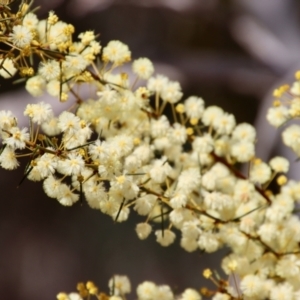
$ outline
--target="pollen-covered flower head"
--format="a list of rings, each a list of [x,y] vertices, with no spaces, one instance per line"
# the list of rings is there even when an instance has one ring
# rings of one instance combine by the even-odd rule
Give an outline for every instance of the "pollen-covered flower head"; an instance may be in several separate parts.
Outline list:
[[[29,28],[21,25],[17,25],[13,27],[13,30],[11,34],[10,32],[10,38],[13,44],[18,47],[21,48],[23,48],[30,45],[31,41],[33,40],[33,36]]]
[[[64,22],[60,21],[56,22],[56,23],[49,26],[49,25],[46,20],[41,20],[43,21],[40,21],[37,28],[38,32],[38,36],[40,41],[52,50],[56,50],[57,49],[59,45],[61,45],[69,40],[72,31],[68,24]],[[47,25],[47,29],[46,31],[46,27]]]
[[[279,127],[285,123],[289,118],[289,111],[287,107],[283,106],[279,106],[277,107],[273,107],[269,108],[267,115],[267,119],[271,125],[275,127]]]
[[[254,142],[256,137],[256,133],[255,128],[251,125],[247,123],[240,123],[242,124],[238,124],[234,129],[232,133],[232,139],[235,140],[239,141],[241,140],[249,142]]]
[[[224,134],[229,135],[232,131],[234,128],[236,124],[235,118],[232,114],[224,113],[220,116],[215,118],[213,122],[213,126],[214,128],[218,134]]]
[[[272,158],[269,163],[272,169],[276,172],[280,172],[287,173],[289,169],[289,162],[286,158],[277,156],[277,157]]]
[[[14,116],[11,111],[6,111],[2,110],[1,112],[0,110],[0,127],[1,131],[3,130],[1,129],[7,129],[11,127],[16,125],[16,120]],[[4,133],[2,131],[0,134],[0,135]]]
[[[136,199],[135,203],[134,210],[136,210],[139,215],[146,215],[150,213],[153,208],[156,201],[156,197],[154,195],[148,194],[147,195],[143,195],[140,197]]]
[[[3,140],[3,143],[8,145],[9,146],[13,149],[24,149],[26,146],[26,141],[30,140],[29,139],[29,134],[27,131],[29,130],[26,128],[20,129],[17,127],[13,127],[9,129],[9,136]]]
[[[116,64],[116,65],[120,65],[131,60],[131,53],[127,45],[126,45],[119,41],[115,40],[109,42],[107,46],[103,48],[103,50],[102,59],[105,61],[109,61]]]
[[[0,156],[0,166],[5,169],[10,170],[16,169],[19,165],[19,163],[16,157],[15,152],[11,147],[7,146],[2,152]]]
[[[40,76],[44,78],[48,81],[55,79],[57,79],[60,75],[60,69],[59,64],[57,61],[53,60],[49,60],[45,62],[41,62],[39,68],[38,73],[39,71]]]
[[[63,132],[68,132],[72,134],[73,132],[74,134],[81,128],[80,124],[80,120],[79,117],[78,117],[72,113],[65,111],[59,116],[58,121],[58,128]]]
[[[295,150],[294,148],[298,148],[300,144],[300,126],[296,124],[292,124],[283,131],[282,135],[283,141],[285,144],[286,145],[293,148],[293,150]]]
[[[46,82],[44,78],[41,76],[37,75],[30,78],[26,81],[26,89],[31,95],[35,97],[40,96],[42,95],[46,86]]]
[[[131,285],[129,280],[127,276],[118,275],[114,275],[109,281],[109,287],[111,290],[113,295],[123,295],[131,292]]]
[[[85,31],[87,32],[80,33],[78,37],[81,39],[82,44],[86,45],[85,46],[90,44],[91,42],[95,40],[95,35],[93,31]]]
[[[157,285],[156,287],[155,283],[148,281],[146,281],[138,285],[137,289],[136,293],[137,292],[138,299],[143,300],[149,300],[156,299]]]
[[[168,137],[171,143],[178,144],[183,144],[186,142],[187,136],[186,130],[185,126],[182,125],[178,123],[174,123],[172,127],[170,127],[168,133]]]
[[[155,160],[153,163],[149,172],[150,178],[154,181],[152,182],[160,183],[164,182],[167,176],[168,175],[169,175],[172,170],[171,166],[162,158],[163,159]]]
[[[266,183],[271,177],[271,169],[266,163],[262,162],[256,162],[252,167],[250,171],[250,178],[253,182],[257,183],[262,184]]]
[[[180,298],[180,300],[201,300],[202,298],[200,294],[196,290],[191,288],[187,288],[182,294]],[[229,298],[227,299],[229,300]]]
[[[244,163],[249,161],[253,158],[255,154],[255,150],[254,143],[252,142],[242,140],[233,144],[230,149],[231,155],[239,162]]]
[[[166,85],[168,84],[169,80],[166,76],[159,74],[155,76],[157,77],[151,77],[148,81],[147,88],[152,92],[161,93]]]
[[[181,98],[183,94],[181,91],[181,87],[178,81],[169,81],[163,86],[161,94],[161,98],[165,101],[173,104],[178,102]]]
[[[258,296],[262,294],[263,286],[261,278],[255,275],[246,275],[242,280],[240,286],[240,288],[244,295],[248,297],[253,297],[256,299],[262,299],[262,298]]]
[[[158,287],[157,285],[157,290],[155,299],[168,300],[173,300],[174,298],[173,292],[172,292],[171,288],[167,285],[159,285]]]
[[[79,200],[79,195],[72,192],[72,191],[69,186],[65,184],[61,184],[58,189],[57,198],[57,199],[62,205],[67,206],[72,206],[73,204]]]
[[[24,115],[30,117],[32,121],[32,122],[36,123],[40,125],[43,122],[45,122],[49,120],[53,115],[53,113],[51,105],[47,103],[41,102],[37,104],[28,104],[24,112]]]
[[[22,25],[26,27],[31,30],[36,28],[38,24],[39,21],[37,17],[34,13],[30,12],[29,12],[24,16],[23,20]]]
[[[201,118],[204,111],[204,101],[203,99],[196,96],[192,96],[187,99],[184,101],[185,111],[188,117],[191,118],[199,119]]]
[[[141,223],[137,224],[136,228],[136,232],[138,236],[141,240],[146,239],[148,237],[152,230],[151,225],[150,225],[147,223]]]
[[[206,126],[210,126],[211,125],[223,115],[224,111],[220,107],[216,106],[210,106],[205,109],[202,117],[202,121]]]
[[[156,237],[156,241],[163,246],[166,247],[173,243],[175,239],[175,233],[168,229],[163,230],[165,231],[159,230],[158,229],[155,233]]]
[[[209,133],[205,133],[204,135],[200,137],[196,137],[192,145],[194,150],[200,153],[210,153],[214,148],[214,141],[212,137]]]
[[[58,165],[58,171],[63,174],[68,175],[79,175],[84,169],[84,161],[82,157],[76,153],[69,153],[67,158],[63,160],[59,160]]]
[[[54,97],[60,97],[60,101],[63,102],[67,100],[68,96],[69,87],[67,83],[62,83],[60,80],[54,79],[50,81],[49,81],[46,86],[46,91],[47,89],[48,94]]]
[[[136,60],[135,60],[132,65],[133,72],[143,79],[148,79],[153,74],[154,70],[154,68],[152,62],[147,58],[140,58]]]
[[[88,62],[82,55],[78,54],[74,54],[70,53],[72,54],[66,56],[66,59],[63,65],[63,66],[69,73],[73,73],[71,72],[77,73],[82,71],[88,66]]]

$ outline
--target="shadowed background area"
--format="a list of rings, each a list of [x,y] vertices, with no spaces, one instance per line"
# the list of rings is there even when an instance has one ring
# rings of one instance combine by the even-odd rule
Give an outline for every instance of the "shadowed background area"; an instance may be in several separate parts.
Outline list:
[[[108,41],[117,39],[129,45],[133,58],[147,57],[154,61],[157,73],[161,73],[181,82],[185,98],[192,95],[203,97],[208,105],[217,104],[236,116],[237,122],[254,122],[258,115],[258,126],[264,126],[263,119],[258,113],[265,95],[270,95],[270,88],[291,76],[299,60],[299,2],[290,0],[231,0],[224,1],[184,0],[93,0],[45,1],[39,0],[34,5],[42,5],[38,15],[45,18],[49,9],[54,9],[62,20],[75,25],[77,36],[81,31],[92,30],[100,34],[101,45],[105,46]],[[157,244],[153,234],[147,241],[140,241],[134,232],[135,224],[143,219],[132,215],[126,223],[114,224],[111,218],[78,203],[70,208],[63,207],[55,200],[47,198],[43,193],[41,184],[26,181],[16,190],[27,161],[23,161],[17,172],[0,171],[0,188],[2,192],[0,206],[0,299],[45,300],[54,299],[57,292],[74,290],[78,281],[92,280],[106,291],[107,283],[112,274],[128,274],[134,287],[144,280],[151,280],[159,284],[169,284],[178,294],[186,287],[199,288],[207,283],[202,277],[202,270],[207,267],[218,268],[221,254],[210,256],[197,252],[189,254],[179,247],[179,239],[170,247],[164,248]],[[9,82],[1,80],[0,109],[10,109],[20,113],[31,98]],[[262,127],[263,139],[269,135],[270,128]],[[266,157],[273,151],[270,139]],[[271,98],[267,97],[264,101],[270,106]],[[33,101],[43,101],[43,97]],[[271,139],[277,138],[271,134]]]

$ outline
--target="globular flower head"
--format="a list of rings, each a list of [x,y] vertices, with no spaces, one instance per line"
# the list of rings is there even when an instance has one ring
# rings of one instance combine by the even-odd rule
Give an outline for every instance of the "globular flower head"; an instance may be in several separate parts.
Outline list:
[[[272,158],[269,163],[272,169],[276,172],[278,172],[287,173],[289,169],[289,162],[286,158],[277,156],[277,157]]]
[[[137,224],[136,228],[136,232],[139,238],[142,239],[142,240],[147,238],[151,232],[152,230],[151,225],[150,225],[147,223],[140,223],[138,224]]]
[[[148,281],[146,281],[138,285],[137,289],[137,293],[138,299],[143,300],[151,300],[155,299],[156,294],[157,290],[157,287],[155,283]]]
[[[202,298],[200,294],[195,289],[187,288],[182,294],[180,298],[180,300],[201,300]]]
[[[253,297],[256,299],[261,299],[263,298],[259,297],[262,293],[263,287],[262,281],[258,276],[254,275],[246,275],[241,281],[240,288],[244,295],[248,297]]]
[[[3,130],[1,129],[8,129],[16,125],[16,120],[14,116],[11,111],[6,111],[2,110],[1,112],[0,110],[0,127],[1,131]],[[2,132],[0,133],[1,136],[4,133]]]
[[[165,247],[168,246],[174,242],[175,238],[175,233],[168,229],[164,230],[157,230],[155,233],[157,242],[161,244],[161,245]]]
[[[107,46],[103,48],[103,50],[102,59],[105,61],[109,61],[116,64],[116,65],[120,65],[131,60],[131,53],[129,50],[128,46],[119,41],[115,40],[114,41],[110,41]]]
[[[12,170],[16,169],[19,165],[19,163],[16,157],[15,152],[11,147],[7,146],[2,152],[0,155],[0,163],[1,167],[8,170]]]
[[[65,111],[59,116],[58,121],[58,125],[59,129],[63,132],[67,132],[73,134],[75,134],[77,130],[79,130],[81,126],[80,125],[80,121],[79,117],[78,117],[72,113]]]
[[[9,131],[9,137],[8,137],[5,139],[4,139],[3,143],[8,145],[9,146],[14,149],[24,149],[26,146],[26,141],[30,140],[29,139],[29,134],[27,131],[29,130],[26,128],[20,129],[17,127],[11,127]]]
[[[152,77],[148,80],[147,89],[148,87],[149,91],[158,93],[161,94],[165,86],[169,83],[169,79],[166,76],[158,74],[156,77]]]
[[[26,89],[31,95],[35,97],[40,96],[42,95],[46,86],[46,82],[44,78],[38,75],[30,78],[26,81]]]
[[[95,40],[95,35],[93,31],[87,31],[79,34],[79,38],[81,39],[82,44],[87,45],[88,45],[93,41]]]
[[[129,280],[127,276],[118,275],[114,275],[109,281],[109,287],[111,290],[113,295],[120,295],[122,296],[126,294],[131,292],[131,285]]]
[[[135,60],[132,65],[133,72],[143,79],[149,79],[152,75],[154,71],[154,68],[152,62],[147,58],[140,58],[136,60]]]
[[[201,98],[194,96],[192,96],[187,99],[186,99],[184,103],[185,111],[188,117],[192,119],[195,118],[195,119],[199,119],[201,118],[204,111],[204,100]]]
[[[34,30],[37,26],[39,21],[37,17],[34,13],[30,12],[28,12],[24,17],[22,23],[22,25],[26,27],[31,30]]]
[[[242,124],[238,124],[234,129],[232,133],[232,139],[237,141],[241,141],[241,140],[249,142],[254,142],[256,137],[256,133],[255,129],[251,124],[245,123],[240,123]]]
[[[278,127],[284,124],[289,118],[289,112],[287,107],[283,106],[278,106],[280,107],[273,107],[269,108],[267,115],[267,119],[272,126],[277,127]]]
[[[50,81],[54,79],[58,79],[60,75],[61,70],[58,62],[53,60],[49,60],[45,62],[41,62],[39,68],[38,73],[39,71],[40,76],[44,78],[48,81]]]
[[[10,33],[10,38],[13,44],[18,47],[21,48],[23,48],[30,45],[31,41],[33,40],[33,36],[29,28],[21,25],[17,25],[13,27],[13,30],[11,34]]]
[[[181,98],[183,94],[181,91],[181,87],[178,81],[169,81],[163,86],[161,94],[161,98],[165,101],[173,104],[178,102]]]
[[[257,162],[256,164],[255,162],[250,171],[250,178],[253,182],[257,183],[262,184],[266,183],[271,177],[271,169],[266,163],[262,162]]]
[[[37,104],[28,104],[24,112],[24,115],[30,117],[32,121],[32,122],[36,123],[40,125],[40,124],[49,120],[53,115],[53,113],[51,105],[47,103],[41,102]]]

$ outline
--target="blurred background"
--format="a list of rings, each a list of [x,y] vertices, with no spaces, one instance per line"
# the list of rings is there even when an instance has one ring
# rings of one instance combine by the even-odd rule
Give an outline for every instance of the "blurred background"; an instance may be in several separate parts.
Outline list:
[[[38,12],[40,18],[46,17],[49,10],[53,9],[63,21],[75,24],[76,35],[85,30],[93,30],[100,35],[101,44],[105,46],[109,40],[119,39],[131,48],[133,58],[148,57],[155,63],[157,73],[161,73],[181,82],[185,97],[196,95],[203,97],[208,105],[218,105],[236,116],[237,122],[255,123],[259,131],[258,155],[266,160],[269,155],[280,153],[281,149],[278,139],[279,134],[264,121],[265,111],[272,102],[272,89],[278,85],[292,80],[294,72],[300,65],[300,36],[299,32],[300,2],[295,0],[106,0],[36,0],[34,5],[42,7]],[[207,267],[219,269],[221,253],[211,256],[198,252],[189,254],[179,247],[179,237],[172,247],[163,248],[156,243],[154,236],[145,241],[140,241],[134,232],[135,224],[142,220],[134,216],[124,223],[116,224],[108,217],[79,203],[70,208],[63,207],[55,200],[47,198],[43,193],[41,184],[25,181],[18,190],[17,185],[22,177],[25,162],[17,172],[0,171],[0,188],[1,192],[0,211],[0,298],[14,300],[54,299],[59,291],[73,292],[78,281],[92,280],[107,292],[107,283],[113,274],[125,274],[130,277],[133,288],[144,280],[151,280],[159,284],[169,284],[175,292],[181,293],[185,287],[199,288],[207,283],[202,276],[202,270]],[[41,98],[32,100],[23,90],[21,86],[17,88],[7,81],[1,81],[0,96],[0,109],[9,109],[21,115],[27,102],[45,100]],[[134,292],[129,299],[134,299]]]

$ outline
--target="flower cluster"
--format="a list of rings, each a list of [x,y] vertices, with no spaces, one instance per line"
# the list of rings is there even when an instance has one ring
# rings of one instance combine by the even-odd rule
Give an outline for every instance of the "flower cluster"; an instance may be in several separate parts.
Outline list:
[[[283,126],[285,124],[290,120],[299,118],[300,114],[300,71],[295,72],[295,82],[291,86],[287,84],[283,85],[276,89],[275,89],[273,94],[275,98],[273,103],[273,107],[269,108],[267,116],[267,119],[272,126],[277,127]],[[282,134],[282,139],[285,145],[289,147],[300,157],[300,144],[299,139],[300,135],[300,126],[296,124],[291,124],[285,128]]]
[[[115,275],[109,281],[109,292],[99,291],[99,289],[93,282],[89,281],[86,284],[82,283],[77,283],[77,291],[69,294],[61,292],[57,296],[57,300],[76,300],[91,299],[94,295],[94,299],[105,300],[123,300],[126,294],[130,293],[131,289],[131,285],[129,280],[127,276]],[[174,299],[174,295],[171,289],[168,285],[156,285],[154,282],[146,281],[138,285],[137,290],[137,295],[139,300],[158,299],[166,300],[170,299]],[[201,300],[201,296],[196,290],[188,288],[179,296],[181,300]]]
[[[24,179],[43,182],[44,193],[66,207],[85,200],[90,207],[110,216],[114,221],[121,222],[126,221],[133,210],[144,219],[135,227],[139,239],[146,239],[153,231],[159,244],[166,247],[173,243],[179,234],[181,247],[188,252],[200,250],[210,253],[227,246],[231,251],[221,262],[225,274],[238,279],[233,286],[222,280],[215,280],[209,271],[203,275],[217,282],[217,291],[202,290],[202,294],[215,300],[228,299],[300,299],[300,219],[295,213],[295,207],[300,200],[300,183],[290,180],[285,176],[289,168],[289,160],[278,156],[265,163],[255,156],[256,131],[254,127],[247,123],[237,124],[233,115],[216,106],[206,106],[202,98],[195,96],[184,98],[179,83],[159,74],[154,75],[154,66],[148,58],[138,58],[131,63],[132,76],[119,67],[132,61],[129,47],[119,41],[112,41],[102,48],[93,31],[78,34],[79,41],[73,42],[74,27],[59,20],[52,11],[46,20],[39,20],[24,0],[17,13],[13,14],[4,5],[1,13],[7,18],[1,23],[0,42],[11,48],[2,53],[0,75],[6,78],[12,77],[17,72],[26,79],[26,88],[33,96],[39,96],[46,92],[62,101],[67,101],[71,94],[75,98],[69,110],[55,116],[50,105],[42,102],[28,105],[23,113],[30,121],[30,128],[20,128],[12,112],[0,110],[0,135],[3,145],[0,157],[0,166],[9,170],[17,169],[20,157],[27,157],[29,161],[24,173]],[[298,81],[291,88],[284,86],[275,91],[275,106],[268,111],[267,119],[277,127],[300,114],[300,85]],[[130,292],[130,284],[127,278],[115,276],[109,284],[111,291],[109,296],[99,293],[94,284],[79,285],[79,294],[59,294],[58,299],[81,299],[89,295],[112,300],[125,299],[125,294]],[[137,287],[138,300],[174,299],[174,294],[168,286],[158,286],[151,282],[145,282]],[[293,125],[283,132],[283,141],[300,156],[299,125]],[[201,299],[200,293],[187,288],[178,299]],[[81,94],[81,85],[87,85],[96,92],[86,100]],[[247,164],[249,172],[246,177],[236,167],[241,164]],[[29,57],[39,58],[39,65],[35,71]],[[287,92],[289,96],[287,106],[280,100]],[[269,187],[272,182],[280,188],[274,193]],[[171,109],[171,117],[164,114],[167,107]]]

